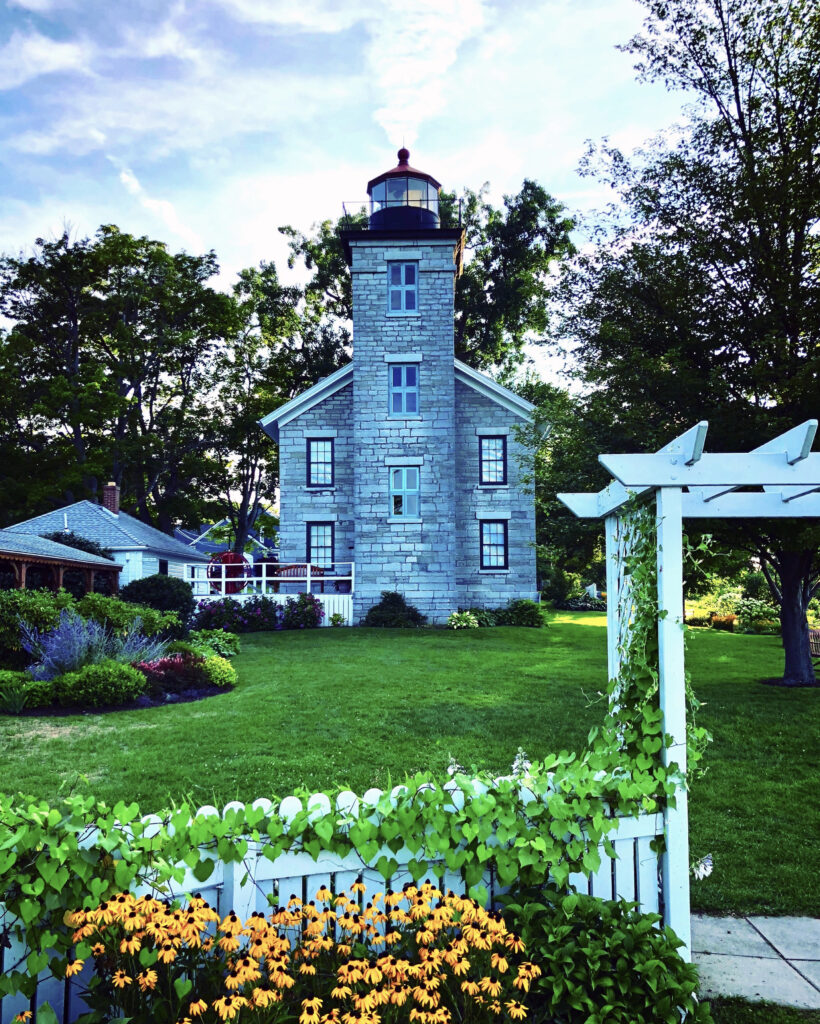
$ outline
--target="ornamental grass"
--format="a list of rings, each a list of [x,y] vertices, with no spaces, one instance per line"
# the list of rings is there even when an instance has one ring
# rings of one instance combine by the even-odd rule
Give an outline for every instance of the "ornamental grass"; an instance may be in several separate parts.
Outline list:
[[[218,1024],[223,1021],[294,1022],[301,1024],[448,1024],[523,1019],[528,1015],[524,999],[540,969],[525,959],[523,942],[501,919],[472,900],[424,883],[376,894],[364,905],[364,885],[356,882],[349,893],[333,894],[323,886],[306,905],[295,896],[266,916],[258,911],[243,923],[233,911],[223,918],[199,895],[177,908],[152,897],[122,893],[92,910],[71,912],[65,919],[73,929],[77,959],[68,962],[66,976],[80,973],[87,958],[93,958],[95,974],[84,997],[98,1020],[126,1018],[137,1024]]]

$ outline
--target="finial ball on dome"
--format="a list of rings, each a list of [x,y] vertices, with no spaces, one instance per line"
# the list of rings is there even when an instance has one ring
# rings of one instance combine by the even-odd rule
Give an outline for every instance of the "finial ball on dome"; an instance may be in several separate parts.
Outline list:
[[[397,157],[398,155],[399,164],[407,164],[409,160],[409,150],[403,147],[398,150]]]

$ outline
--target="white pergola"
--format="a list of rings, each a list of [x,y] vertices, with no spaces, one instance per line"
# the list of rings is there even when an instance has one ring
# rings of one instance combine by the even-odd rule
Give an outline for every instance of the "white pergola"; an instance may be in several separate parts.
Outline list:
[[[623,558],[628,537],[622,517],[625,505],[638,493],[656,500],[658,591],[659,621],[659,694],[664,731],[672,736],[672,745],[663,751],[664,763],[675,762],[686,772],[686,713],[684,668],[682,519],[687,518],[820,518],[820,453],[810,452],[819,422],[813,418],[748,453],[704,453],[708,423],[703,420],[654,454],[600,454],[599,460],[616,479],[599,493],[564,493],[557,496],[577,517],[605,519],[607,584],[608,677],[617,677],[622,640],[630,626],[631,604],[628,578],[623,575]],[[661,869],[665,920],[685,943],[684,957],[691,958],[688,814],[687,792],[679,790],[674,807],[666,807],[664,818],[666,846]]]

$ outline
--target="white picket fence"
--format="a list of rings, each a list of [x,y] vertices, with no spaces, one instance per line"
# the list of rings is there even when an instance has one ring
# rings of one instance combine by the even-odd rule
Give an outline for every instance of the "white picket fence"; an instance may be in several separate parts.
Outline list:
[[[188,869],[181,883],[171,883],[162,897],[180,898],[198,892],[223,915],[233,910],[244,920],[254,911],[266,912],[271,905],[283,905],[294,895],[307,902],[323,884],[333,892],[348,891],[353,882],[360,878],[368,889],[361,897],[363,907],[375,891],[384,891],[387,885],[397,890],[413,878],[405,866],[414,856],[405,848],[396,853],[381,849],[373,859],[374,864],[383,853],[396,859],[400,867],[388,881],[353,854],[342,857],[323,853],[317,861],[305,852],[286,853],[272,861],[262,854],[262,844],[251,844],[244,861],[231,864],[216,860],[212,876],[202,884]],[[618,819],[618,830],[608,834],[618,857],[611,859],[600,844],[601,867],[589,878],[579,872],[569,878],[576,890],[604,899],[622,898],[638,903],[644,912],[664,912],[659,900],[662,891],[659,857],[649,844],[663,833],[663,814]],[[0,1004],[0,1024],[9,1024],[17,1013],[49,1002],[61,1024],[69,1024],[88,1009],[80,995],[94,971],[88,963],[82,973],[72,979],[57,980],[44,971],[38,980],[37,992],[32,1002],[21,996],[7,996]],[[374,788],[360,798],[350,791],[338,794],[336,808],[344,816],[356,816],[361,808],[374,807],[383,793]],[[15,964],[25,951],[13,937],[10,948],[0,949],[0,973]],[[277,813],[288,821],[304,809],[296,797],[289,797],[281,802]],[[331,810],[330,801],[324,793],[311,796],[306,809],[319,816]],[[504,891],[490,869],[483,878],[491,903]],[[465,887],[460,875],[447,872],[440,883],[460,894]],[[259,799],[251,805],[271,815],[275,811],[269,800]],[[208,805],[198,810],[197,817],[220,815],[217,809]],[[162,822],[157,816],[148,816],[142,820],[157,830]],[[9,925],[0,903],[0,930]],[[228,804],[222,814],[244,807],[237,802]],[[152,892],[151,886],[143,886],[138,893]],[[392,792],[395,797],[403,787],[396,787]],[[522,799],[533,799],[530,791]],[[666,920],[674,929],[677,923]]]

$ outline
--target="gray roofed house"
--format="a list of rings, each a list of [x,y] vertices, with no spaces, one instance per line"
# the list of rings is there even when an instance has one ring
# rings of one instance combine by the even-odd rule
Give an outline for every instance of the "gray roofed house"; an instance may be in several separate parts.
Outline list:
[[[95,542],[111,552],[115,561],[124,567],[119,581],[123,586],[135,579],[160,573],[182,578],[186,575],[184,568],[186,563],[207,563],[208,557],[172,537],[124,512],[119,510],[119,488],[112,483],[103,487],[103,505],[98,505],[86,499],[8,527],[3,533],[39,535],[49,534],[66,529]]]

